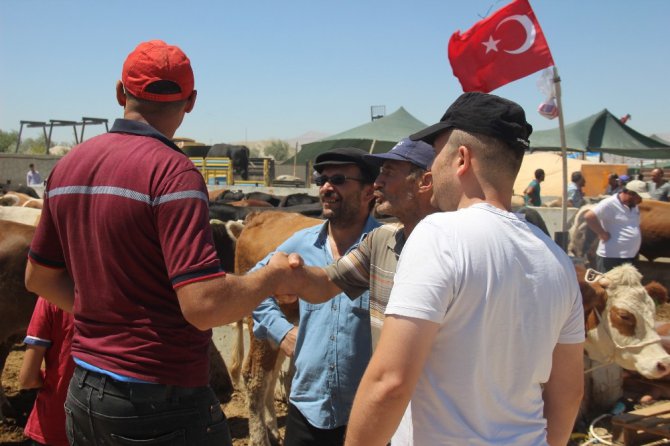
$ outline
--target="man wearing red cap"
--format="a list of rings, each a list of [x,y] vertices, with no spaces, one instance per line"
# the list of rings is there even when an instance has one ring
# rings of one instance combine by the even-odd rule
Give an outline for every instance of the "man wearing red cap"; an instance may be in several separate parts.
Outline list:
[[[117,101],[124,109],[124,119],[117,119],[109,133],[92,138],[71,150],[54,168],[46,185],[43,213],[30,250],[26,274],[26,287],[74,315],[74,333],[71,350],[76,366],[66,399],[67,431],[70,444],[231,444],[229,430],[219,402],[208,384],[208,352],[212,327],[238,320],[274,291],[274,283],[282,277],[281,259],[270,263],[268,267],[243,277],[228,275],[220,269],[208,220],[208,197],[203,178],[186,156],[170,141],[185,116],[193,109],[197,97],[189,58],[177,47],[155,40],[140,44],[126,59],[116,90]]]

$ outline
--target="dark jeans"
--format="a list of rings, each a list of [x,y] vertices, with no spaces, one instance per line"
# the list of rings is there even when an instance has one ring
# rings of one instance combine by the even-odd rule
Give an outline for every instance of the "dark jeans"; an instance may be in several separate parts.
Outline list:
[[[227,422],[216,396],[208,386],[192,388],[154,384],[125,383],[97,373],[88,371],[77,366],[71,380],[65,405],[66,419],[66,431],[71,445],[162,445],[231,445],[232,441]]]
[[[634,265],[636,264],[636,258],[606,258],[596,255],[596,269],[600,272],[604,273],[609,271],[612,269],[625,263],[630,263]]]
[[[334,429],[320,429],[312,426],[297,408],[293,405],[289,404],[286,422],[286,429],[285,433],[284,446],[339,446],[343,445],[346,426],[341,426]]]

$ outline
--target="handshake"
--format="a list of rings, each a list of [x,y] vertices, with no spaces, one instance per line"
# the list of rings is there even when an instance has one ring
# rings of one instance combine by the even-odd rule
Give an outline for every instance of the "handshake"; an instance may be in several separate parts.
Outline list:
[[[283,305],[295,303],[298,298],[298,290],[303,289],[308,279],[308,272],[303,259],[299,254],[295,253],[287,254],[283,252],[276,252],[269,260],[267,267],[279,269],[283,272],[280,279],[275,281],[273,296],[278,303]]]

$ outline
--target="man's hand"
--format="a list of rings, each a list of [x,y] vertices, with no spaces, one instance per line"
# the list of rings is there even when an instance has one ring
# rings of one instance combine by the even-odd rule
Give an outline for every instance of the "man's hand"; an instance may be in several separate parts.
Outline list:
[[[611,236],[609,232],[605,231],[604,231],[600,234],[598,234],[599,239],[603,241],[603,242],[607,242],[610,238]]]
[[[276,252],[271,258],[267,266],[280,269],[285,273],[274,285],[274,296],[280,304],[285,304],[295,302],[302,283],[304,283],[304,261],[301,256],[295,253],[288,254],[281,252]]]
[[[294,327],[288,332],[282,340],[279,347],[288,357],[293,357],[294,353],[297,336],[298,327]]]

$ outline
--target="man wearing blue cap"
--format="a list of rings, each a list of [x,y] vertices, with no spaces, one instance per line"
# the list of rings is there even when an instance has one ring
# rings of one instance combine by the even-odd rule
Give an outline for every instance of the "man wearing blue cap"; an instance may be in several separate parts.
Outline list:
[[[432,194],[432,176],[430,169],[434,156],[434,149],[428,143],[406,139],[402,140],[387,153],[367,155],[365,160],[380,167],[380,172],[374,184],[378,213],[395,217],[401,222],[384,225],[369,233],[357,248],[327,267],[305,267],[305,275],[293,280],[293,286],[302,299],[311,303],[322,303],[343,291],[353,300],[366,291],[370,290],[370,313],[373,348],[378,341],[398,259],[406,240],[419,221],[437,210],[430,202]]]

